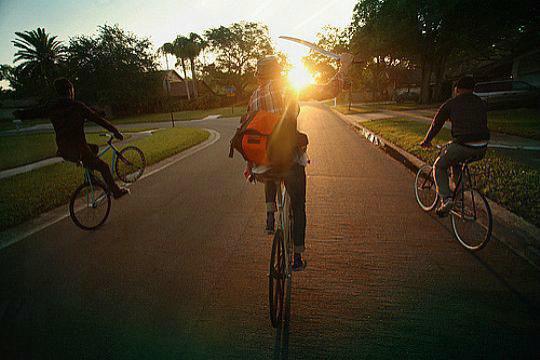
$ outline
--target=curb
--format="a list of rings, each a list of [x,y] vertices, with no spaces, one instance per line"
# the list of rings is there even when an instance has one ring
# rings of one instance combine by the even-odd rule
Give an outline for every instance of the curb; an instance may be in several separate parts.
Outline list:
[[[517,255],[529,262],[535,268],[540,270],[540,229],[534,225],[495,202],[490,199],[487,199],[492,211],[494,221],[493,236]],[[354,122],[345,115],[341,114],[336,110],[330,108],[336,115],[369,141],[387,153],[393,158],[401,163],[411,171],[415,172],[426,163],[420,159],[372,132],[358,123]]]

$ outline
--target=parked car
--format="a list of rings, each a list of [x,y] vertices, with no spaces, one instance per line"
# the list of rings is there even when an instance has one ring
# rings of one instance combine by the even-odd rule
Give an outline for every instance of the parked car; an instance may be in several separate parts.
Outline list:
[[[510,80],[506,81],[481,82],[476,84],[473,92],[485,102],[489,109],[500,108],[529,107],[535,107],[539,105],[540,97],[540,89],[537,88],[523,81],[515,81]]]
[[[417,103],[419,102],[420,94],[420,88],[402,88],[400,89],[396,89],[395,93],[394,94],[394,100],[398,103],[409,102],[413,102]]]

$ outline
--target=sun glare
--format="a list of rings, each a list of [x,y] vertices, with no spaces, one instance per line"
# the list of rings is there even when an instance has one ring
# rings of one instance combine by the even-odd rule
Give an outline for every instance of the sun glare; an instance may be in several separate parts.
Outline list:
[[[299,61],[294,63],[288,74],[288,79],[290,83],[297,91],[302,89],[309,85],[314,83],[314,77],[304,65],[304,64]]]

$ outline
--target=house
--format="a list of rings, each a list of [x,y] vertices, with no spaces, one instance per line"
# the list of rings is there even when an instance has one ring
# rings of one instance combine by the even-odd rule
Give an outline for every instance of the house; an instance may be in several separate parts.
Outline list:
[[[176,70],[160,70],[155,72],[161,77],[163,93],[164,96],[169,96],[177,98],[188,98],[188,90],[191,98],[193,96],[193,81],[189,80],[187,82],[187,87],[186,85],[186,81],[180,76]],[[216,95],[204,81],[199,80],[197,81],[198,87],[197,86],[199,96],[204,95]]]

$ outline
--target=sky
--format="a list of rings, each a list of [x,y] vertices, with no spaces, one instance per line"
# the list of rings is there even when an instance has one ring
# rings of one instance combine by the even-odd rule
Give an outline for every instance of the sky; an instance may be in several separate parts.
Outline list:
[[[345,26],[350,23],[354,6],[359,0],[233,0],[156,0],[152,1],[142,0],[0,0],[0,64],[12,64],[15,49],[11,42],[14,38],[14,31],[34,30],[38,27],[43,27],[61,40],[67,40],[70,36],[94,34],[98,26],[103,24],[118,25],[140,36],[149,37],[156,48],[182,34],[193,32],[201,33],[206,29],[241,21],[256,21],[268,25],[271,37],[277,49],[285,52],[293,63],[309,53],[304,47],[278,39],[280,35],[294,36],[310,41],[316,40],[316,35],[324,25]]]

